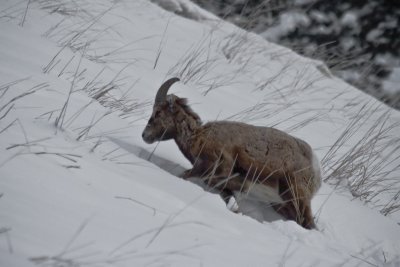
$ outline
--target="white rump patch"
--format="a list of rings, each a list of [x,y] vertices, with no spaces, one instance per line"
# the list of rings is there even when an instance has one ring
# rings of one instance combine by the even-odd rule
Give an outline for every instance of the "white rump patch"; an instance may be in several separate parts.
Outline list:
[[[314,152],[311,153],[313,154],[312,161],[312,167],[314,171],[315,175],[314,178],[314,189],[315,187],[314,194],[321,186],[321,171],[320,162],[318,158]]]

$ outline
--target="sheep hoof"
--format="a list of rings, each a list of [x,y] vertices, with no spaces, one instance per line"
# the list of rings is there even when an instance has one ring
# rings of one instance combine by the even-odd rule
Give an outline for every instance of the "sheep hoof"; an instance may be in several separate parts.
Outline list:
[[[239,213],[239,208],[238,204],[236,200],[233,196],[231,196],[228,201],[227,204],[227,208],[231,211],[235,213]]]
[[[185,170],[179,177],[185,180],[186,180],[191,177],[192,177],[192,169],[188,169],[190,170]]]

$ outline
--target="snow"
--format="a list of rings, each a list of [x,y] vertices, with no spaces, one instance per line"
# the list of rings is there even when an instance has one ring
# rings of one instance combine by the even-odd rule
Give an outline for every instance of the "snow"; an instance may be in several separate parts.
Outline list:
[[[261,34],[265,36],[270,40],[278,40],[279,37],[293,31],[298,27],[302,26],[306,26],[310,25],[311,21],[310,21],[309,17],[302,12],[296,11],[288,11],[290,12],[285,12],[280,16],[279,21],[276,26],[271,27],[266,30],[266,31]]]
[[[175,15],[146,0],[96,1],[92,0],[64,1],[44,1],[18,2],[3,0],[0,4],[0,148],[0,266],[319,266],[400,266],[400,237],[398,212],[384,218],[378,210],[396,191],[386,191],[368,205],[352,196],[348,190],[324,183],[311,205],[317,220],[318,230],[305,230],[293,222],[285,221],[270,209],[255,201],[239,203],[239,213],[232,213],[216,193],[205,191],[198,181],[186,181],[175,177],[191,166],[172,141],[147,146],[141,139],[141,133],[151,112],[153,97],[163,80],[178,74],[182,81],[171,88],[171,93],[188,98],[190,104],[204,121],[219,119],[241,120],[252,124],[273,126],[306,140],[321,160],[364,104],[368,106],[368,116],[338,154],[342,154],[362,137],[383,113],[389,112],[393,135],[399,130],[400,114],[327,73],[319,62],[298,56],[289,50],[267,42],[257,35],[243,32],[232,25],[218,20],[195,21]],[[389,155],[387,170],[398,163],[399,149]],[[199,9],[187,1],[169,1],[184,4],[194,12]],[[102,92],[106,95],[95,102],[90,96]],[[393,175],[397,180],[400,174],[398,170]],[[388,151],[381,151],[384,158]]]
[[[151,1],[155,3],[166,10],[173,12],[187,18],[195,20],[218,20],[218,18],[210,13],[202,9],[188,0],[153,0]]]
[[[356,26],[359,22],[358,21],[358,17],[356,13],[357,12],[352,11],[348,11],[344,13],[340,20],[342,24],[353,28],[356,28]]]
[[[393,94],[397,92],[398,92],[398,90],[400,82],[400,68],[394,68],[388,79],[384,82],[384,88],[388,93],[392,93]]]
[[[378,28],[376,29],[374,29],[369,32],[366,39],[371,42],[377,42],[381,39],[378,40],[378,39],[382,34],[383,32],[384,31]]]

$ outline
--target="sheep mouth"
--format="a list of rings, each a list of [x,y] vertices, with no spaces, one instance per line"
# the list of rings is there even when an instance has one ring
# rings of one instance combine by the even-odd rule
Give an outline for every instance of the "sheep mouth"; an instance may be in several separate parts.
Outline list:
[[[156,138],[154,138],[150,135],[146,134],[146,132],[143,132],[142,135],[142,139],[143,139],[145,143],[150,144],[154,143],[155,139]]]

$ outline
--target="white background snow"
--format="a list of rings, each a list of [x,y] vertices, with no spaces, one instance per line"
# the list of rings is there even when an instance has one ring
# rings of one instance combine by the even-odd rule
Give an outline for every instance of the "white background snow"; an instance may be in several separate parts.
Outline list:
[[[379,211],[398,191],[400,171],[396,170],[384,181],[373,183],[372,191],[386,190],[366,203],[356,198],[344,186],[336,187],[325,183],[311,203],[319,230],[305,230],[293,222],[283,220],[257,202],[241,203],[242,213],[236,214],[228,210],[220,197],[196,184],[175,177],[191,166],[172,141],[149,146],[141,140],[141,133],[151,112],[153,99],[160,84],[167,78],[178,75],[182,81],[171,88],[171,93],[188,98],[191,106],[204,121],[220,119],[238,120],[258,125],[273,126],[306,140],[322,159],[345,129],[361,112],[367,114],[360,122],[359,128],[336,153],[338,158],[362,138],[385,113],[393,148],[398,147],[400,113],[390,109],[338,79],[331,77],[321,63],[298,56],[289,50],[267,42],[257,35],[247,33],[195,7],[188,1],[169,1],[179,7],[185,6],[186,17],[198,12],[194,20],[176,15],[147,0],[128,1],[60,0],[11,1],[1,0],[0,5],[0,173],[0,266],[333,266],[400,266],[400,232],[398,211],[385,218]],[[400,149],[373,152],[389,162],[383,167],[388,171],[399,164]],[[324,165],[325,175],[331,171],[329,163]]]

